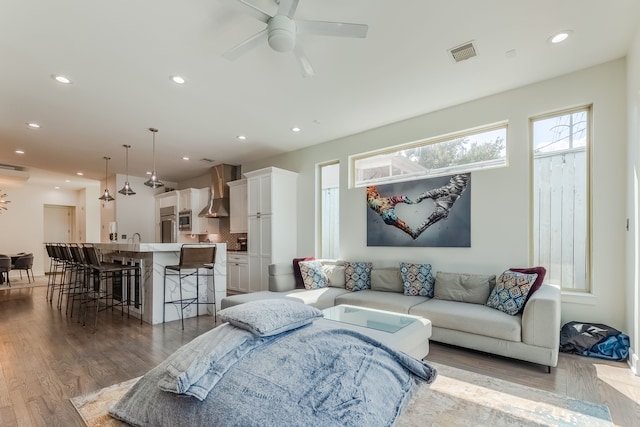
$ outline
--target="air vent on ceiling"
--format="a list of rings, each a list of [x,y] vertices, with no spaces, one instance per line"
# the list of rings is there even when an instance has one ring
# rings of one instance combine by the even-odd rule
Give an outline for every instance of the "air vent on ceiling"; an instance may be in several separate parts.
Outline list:
[[[200,161],[207,163],[211,163],[215,162],[215,160],[207,158],[201,158]]]
[[[471,58],[477,56],[477,52],[475,47],[472,41],[468,42],[450,49],[448,51],[453,61],[457,63]]]
[[[24,182],[29,179],[29,174],[24,167],[5,164],[0,164],[0,183],[13,184],[19,184]]]

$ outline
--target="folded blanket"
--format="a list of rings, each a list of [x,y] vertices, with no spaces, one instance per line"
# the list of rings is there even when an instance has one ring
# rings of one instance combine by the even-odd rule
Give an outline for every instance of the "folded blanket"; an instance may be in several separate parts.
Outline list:
[[[224,324],[199,336],[175,352],[171,357],[163,375],[157,383],[161,390],[174,393],[192,395],[200,400],[204,399],[215,382],[213,377],[220,377],[233,363],[254,345],[258,345],[260,339],[248,331],[239,329],[229,324]],[[209,388],[205,391],[202,386],[198,387],[193,387],[206,373],[209,373],[208,384]]]

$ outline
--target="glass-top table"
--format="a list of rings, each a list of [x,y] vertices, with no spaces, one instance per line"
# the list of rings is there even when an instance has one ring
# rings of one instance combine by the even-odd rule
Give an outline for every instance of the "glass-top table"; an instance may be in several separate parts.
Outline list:
[[[407,326],[417,321],[421,318],[418,316],[405,315],[386,311],[347,305],[339,305],[323,310],[324,318],[335,321],[368,328],[390,333],[394,333]]]
[[[383,310],[347,305],[339,305],[323,310],[324,318],[314,322],[329,328],[337,327],[354,330],[374,338],[391,347],[404,352],[418,359],[424,358],[428,353],[429,340],[432,330],[430,321],[420,316],[398,313]]]

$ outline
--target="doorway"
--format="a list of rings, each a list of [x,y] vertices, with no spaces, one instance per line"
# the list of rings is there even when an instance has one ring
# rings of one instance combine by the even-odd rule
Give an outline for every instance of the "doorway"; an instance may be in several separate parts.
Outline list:
[[[75,206],[49,205],[44,205],[44,242],[51,243],[68,243],[74,241],[75,219]],[[51,261],[43,245],[43,255],[45,274],[48,274],[47,267]]]

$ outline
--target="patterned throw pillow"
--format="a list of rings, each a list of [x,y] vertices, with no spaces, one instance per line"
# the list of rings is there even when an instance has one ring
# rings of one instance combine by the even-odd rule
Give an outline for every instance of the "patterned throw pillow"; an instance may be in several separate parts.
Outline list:
[[[329,280],[322,267],[321,261],[316,260],[311,261],[303,261],[299,262],[300,269],[305,289],[315,289],[327,287],[329,284]]]
[[[404,295],[413,296],[423,296],[432,298],[434,295],[434,286],[435,280],[432,274],[432,268],[431,264],[420,264],[401,262],[400,265],[400,274],[402,279],[404,290]]]
[[[372,263],[368,262],[345,262],[345,289],[352,291],[359,291],[369,289],[371,288],[371,277]]]
[[[497,278],[496,285],[491,292],[487,301],[486,305],[490,307],[511,315],[516,315],[524,306],[528,295],[539,274],[528,274],[507,270]]]

